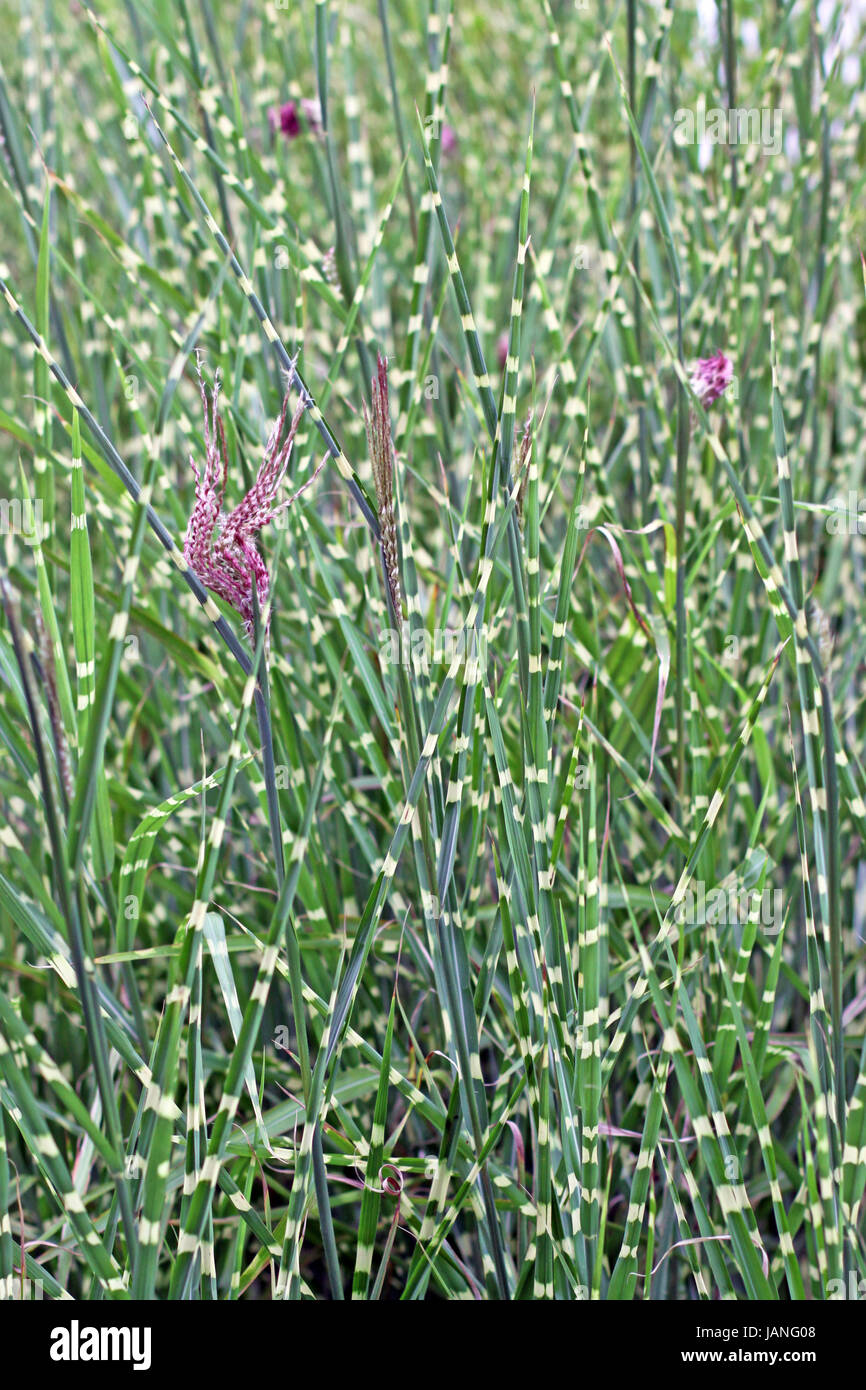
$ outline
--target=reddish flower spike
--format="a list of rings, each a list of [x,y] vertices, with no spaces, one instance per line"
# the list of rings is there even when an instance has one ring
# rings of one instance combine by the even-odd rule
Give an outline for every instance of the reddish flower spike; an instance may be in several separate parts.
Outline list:
[[[255,542],[258,532],[291,504],[318,474],[321,464],[301,490],[274,506],[274,499],[287,470],[298,425],[306,405],[302,400],[292,417],[286,437],[282,439],[289,403],[288,394],[270,435],[256,481],[235,508],[227,513],[224,507],[228,462],[223,425],[218,406],[221,381],[217,371],[210,404],[197,358],[199,386],[203,406],[205,462],[201,473],[193,457],[189,460],[196,477],[195,500],[184,543],[184,560],[208,588],[224,600],[242,617],[248,638],[254,640],[254,586],[260,614],[265,612],[270,590],[268,570]],[[266,647],[268,642],[269,614],[266,631]]]

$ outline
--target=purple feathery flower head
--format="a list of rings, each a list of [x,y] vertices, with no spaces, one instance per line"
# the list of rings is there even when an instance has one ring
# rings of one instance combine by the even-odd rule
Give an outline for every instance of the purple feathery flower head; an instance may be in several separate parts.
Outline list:
[[[690,385],[704,407],[710,406],[729,387],[733,379],[733,362],[720,350],[709,358],[698,360],[690,380]]]
[[[441,138],[441,148],[443,156],[448,156],[454,153],[457,148],[458,142],[458,138],[456,130],[450,125],[446,123],[442,125]]]
[[[288,467],[298,426],[306,404],[302,399],[292,417],[286,437],[282,438],[290,399],[286,395],[279,418],[271,430],[257,478],[239,504],[229,512],[223,507],[229,468],[223,423],[219,412],[220,376],[217,371],[209,404],[197,354],[197,371],[203,408],[205,461],[201,472],[192,456],[189,460],[196,477],[195,500],[184,543],[184,559],[205,586],[229,604],[242,617],[248,638],[254,640],[254,587],[260,613],[264,613],[270,590],[268,570],[255,542],[258,532],[291,504],[303,488],[275,506],[274,499]],[[318,467],[304,487],[308,486],[319,471]]]

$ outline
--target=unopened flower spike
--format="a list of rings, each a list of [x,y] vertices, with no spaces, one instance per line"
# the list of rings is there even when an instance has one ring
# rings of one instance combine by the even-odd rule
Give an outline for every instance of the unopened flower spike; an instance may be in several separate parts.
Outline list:
[[[394,496],[394,470],[395,454],[391,429],[387,369],[387,360],[377,353],[377,373],[371,384],[371,410],[362,402],[369,452],[375,485],[381,544],[385,571],[394,612],[400,618],[403,614]]]
[[[317,476],[321,463],[307,482],[289,497],[275,504],[276,495],[288,468],[295,437],[306,403],[302,398],[283,438],[290,396],[285,397],[280,415],[271,430],[256,480],[235,508],[226,512],[224,501],[228,476],[228,460],[224,429],[218,406],[222,378],[217,370],[209,403],[201,369],[201,360],[197,353],[197,372],[203,409],[204,465],[201,471],[192,455],[189,461],[196,477],[195,500],[184,543],[184,558],[205,586],[224,600],[242,617],[248,639],[254,640],[254,588],[260,614],[266,611],[270,586],[267,568],[255,541],[260,530],[286,509]]]
[[[690,385],[704,407],[708,407],[726,391],[733,379],[733,362],[720,350],[709,358],[698,360],[690,380]]]
[[[520,530],[522,535],[525,528],[525,502],[529,479],[529,468],[532,444],[532,428],[534,416],[534,411],[530,409],[525,421],[516,463],[515,476],[518,481],[518,488],[516,498],[516,508]]]

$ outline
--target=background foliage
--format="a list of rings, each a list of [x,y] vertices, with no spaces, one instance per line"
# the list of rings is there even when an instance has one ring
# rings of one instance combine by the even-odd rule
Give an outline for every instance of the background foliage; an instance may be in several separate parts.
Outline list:
[[[2,260],[0,459],[2,498],[0,997],[0,1278],[9,1297],[27,1275],[56,1298],[827,1298],[864,1270],[863,664],[862,20],[843,5],[637,3],[375,4],[23,3],[0,69]],[[291,492],[325,468],[262,539],[274,597],[268,658],[186,567],[181,551],[203,444],[194,350],[210,380],[221,371],[232,506],[251,484],[284,395],[309,394],[291,465]],[[378,351],[388,358],[402,607],[382,575],[382,512],[363,424]],[[678,111],[763,112],[761,139],[726,145],[675,141]],[[718,348],[734,360],[734,386],[706,410],[690,386],[690,364]],[[291,135],[268,118],[288,102],[319,104]]]

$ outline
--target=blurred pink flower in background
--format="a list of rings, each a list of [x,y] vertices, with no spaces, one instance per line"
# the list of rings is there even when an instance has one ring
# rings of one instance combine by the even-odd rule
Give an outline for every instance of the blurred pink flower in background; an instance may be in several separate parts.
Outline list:
[[[291,100],[278,107],[271,107],[267,113],[272,136],[278,130],[289,139],[294,139],[303,132],[305,122],[309,131],[318,132],[321,128],[321,109],[319,101],[305,98],[300,101]]]
[[[441,146],[442,154],[448,156],[456,151],[458,143],[458,139],[457,134],[453,127],[448,124],[444,124],[442,128],[441,137]]]
[[[733,379],[733,362],[720,350],[707,359],[699,359],[694,369],[689,383],[704,407],[709,406],[729,387]]]

